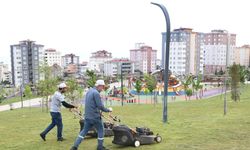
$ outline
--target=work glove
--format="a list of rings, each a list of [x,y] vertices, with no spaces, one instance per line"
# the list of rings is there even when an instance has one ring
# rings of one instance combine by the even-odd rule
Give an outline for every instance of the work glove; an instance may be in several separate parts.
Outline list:
[[[108,109],[111,113],[113,110],[110,106]]]

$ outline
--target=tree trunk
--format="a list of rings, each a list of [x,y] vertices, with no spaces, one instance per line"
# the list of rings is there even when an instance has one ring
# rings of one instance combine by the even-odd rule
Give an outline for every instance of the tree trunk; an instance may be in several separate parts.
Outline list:
[[[152,96],[153,92],[151,92],[151,105],[152,103]]]
[[[138,104],[140,104],[140,95],[138,93]]]
[[[157,102],[157,92],[154,91],[154,108]]]
[[[44,112],[44,98],[42,98],[41,107],[42,105],[42,112]]]
[[[48,96],[46,96],[46,112],[48,113],[49,106],[48,101],[49,97],[48,99]]]
[[[198,91],[195,90],[196,101],[198,98]]]

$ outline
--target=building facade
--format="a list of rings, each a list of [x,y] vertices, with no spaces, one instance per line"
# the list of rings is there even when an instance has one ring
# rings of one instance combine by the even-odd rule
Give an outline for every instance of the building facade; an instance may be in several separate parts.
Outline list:
[[[135,47],[137,48],[130,50],[130,59],[133,63],[134,61],[134,68],[135,70],[139,70],[144,73],[148,73],[152,72],[156,70],[157,56],[157,50],[153,50],[152,47],[148,46],[145,45],[140,43],[141,44]]]
[[[10,74],[8,65],[3,63],[4,62],[0,62],[0,82],[5,81],[7,81],[12,82],[10,81],[11,77],[11,74]]]
[[[39,80],[43,79],[43,75],[39,73],[39,66],[42,66],[44,63],[44,46],[39,44],[36,44],[35,41],[25,40],[24,41],[20,41],[19,44],[13,45],[10,46],[11,50],[11,65],[12,79],[12,83],[16,86],[24,85],[29,84],[34,84],[38,83]]]
[[[74,64],[78,66],[79,64],[79,56],[77,56],[74,54],[67,54],[63,56],[62,57],[62,67],[65,68],[70,64]]]
[[[79,64],[79,72],[81,75],[85,74],[85,72],[89,69],[88,64],[88,62],[83,62]]]
[[[122,59],[113,59],[104,63],[104,75],[107,76],[111,76],[113,77],[121,74],[122,71],[122,74],[134,74],[134,63],[128,59],[124,58],[120,58]]]
[[[205,74],[214,74],[216,70],[225,70],[226,66],[226,63],[228,63],[227,65],[229,66],[233,64],[234,60],[234,54],[236,42],[236,34],[230,34],[228,31],[224,30],[213,30],[209,33],[206,33],[205,36],[204,42],[205,60],[204,58],[205,63],[204,68],[205,66]],[[228,54],[228,58],[227,56]]]
[[[248,67],[250,66],[250,45],[243,45],[245,46],[235,48],[234,51],[234,62],[237,64],[239,64],[243,66]]]
[[[103,69],[104,65],[103,67],[104,62],[108,61],[112,59],[112,53],[109,52],[105,50],[102,50],[92,53],[90,58],[89,59],[89,68],[90,70],[94,70],[96,72],[103,72]]]
[[[61,54],[60,52],[55,50],[56,49],[47,49],[46,48],[44,57],[45,59],[45,63],[49,66],[54,66],[52,65],[56,64],[60,66],[61,66]]]
[[[175,74],[181,75],[190,74],[198,75],[199,73],[203,73],[204,59],[204,33],[194,32],[189,28],[178,28],[180,29],[176,29],[172,32],[171,33],[170,40],[169,65],[169,69]],[[166,45],[166,33],[162,33],[162,62],[161,66],[163,69],[164,65]]]

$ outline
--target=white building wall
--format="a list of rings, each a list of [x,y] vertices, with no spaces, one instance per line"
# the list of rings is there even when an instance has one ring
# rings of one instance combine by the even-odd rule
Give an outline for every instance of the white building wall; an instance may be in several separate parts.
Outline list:
[[[196,51],[197,51],[195,43],[195,38],[196,38],[195,34],[190,34],[190,51],[189,64],[190,62],[189,68],[189,72],[193,74],[196,74],[195,67],[195,65],[199,65],[197,64],[196,63],[196,59],[195,57],[197,53]]]
[[[19,46],[17,46],[13,47],[14,50],[13,55],[14,61],[13,59],[14,63],[14,73],[15,83],[13,83],[17,86],[20,86],[22,83],[22,69],[21,54],[21,50]]]
[[[240,64],[240,65],[248,67],[250,63],[249,60],[250,62],[250,47],[237,47],[239,48],[235,48],[234,51],[234,61],[236,64]]]
[[[0,81],[2,81],[6,80],[7,77],[6,76],[9,70],[8,65],[3,63],[2,61],[0,64]]]
[[[100,64],[104,64],[106,61],[110,61],[112,58],[90,58],[89,61],[89,67],[91,70],[95,70],[99,72],[101,70],[100,65]]]
[[[172,72],[176,74],[185,74],[186,66],[186,42],[171,42],[170,45],[170,52],[169,67]]]
[[[205,55],[205,65],[224,65],[225,67],[226,63],[226,58],[227,46],[225,45],[204,45]],[[229,65],[232,65],[233,63],[234,58],[232,57],[234,57],[234,53],[233,51],[235,47],[234,46],[230,46],[229,51]]]
[[[49,67],[50,66],[54,66],[52,65],[56,64],[60,66],[61,66],[61,53],[57,51],[53,52],[48,52],[50,51],[46,52],[45,53],[46,58],[47,56],[46,61]]]

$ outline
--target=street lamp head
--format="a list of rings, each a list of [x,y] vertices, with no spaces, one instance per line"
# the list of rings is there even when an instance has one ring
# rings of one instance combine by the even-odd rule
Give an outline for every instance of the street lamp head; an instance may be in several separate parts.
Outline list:
[[[156,5],[160,5],[156,3],[154,3],[156,2],[151,2],[151,4]]]

